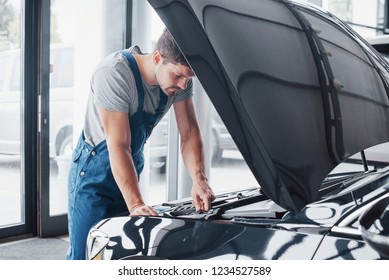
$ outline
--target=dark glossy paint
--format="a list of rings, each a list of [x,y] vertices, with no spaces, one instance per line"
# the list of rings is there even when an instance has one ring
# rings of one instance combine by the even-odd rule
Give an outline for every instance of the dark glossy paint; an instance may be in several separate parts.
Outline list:
[[[137,258],[170,259],[290,259],[380,259],[381,255],[364,241],[359,230],[359,216],[371,205],[384,196],[389,196],[389,168],[380,172],[373,172],[369,175],[361,176],[351,184],[344,184],[345,188],[327,198],[309,205],[297,214],[286,212],[279,208],[273,213],[264,213],[245,218],[244,210],[233,218],[225,218],[225,214],[231,209],[245,205],[245,203],[237,204],[242,200],[250,204],[256,202],[269,202],[264,196],[253,190],[218,195],[209,213],[198,213],[188,204],[191,200],[183,200],[161,205],[156,209],[164,209],[159,217],[117,217],[102,221],[93,228],[109,237],[108,245],[104,247],[101,255],[103,259],[133,259]],[[218,211],[220,215],[210,215]]]
[[[242,1],[228,0],[148,0],[173,35],[198,77],[250,168],[267,196],[288,210],[297,211],[320,198],[318,191],[322,181],[337,164],[361,150],[376,144],[389,141],[389,126],[380,125],[389,121],[387,86],[387,67],[381,58],[350,29],[330,14],[315,8],[290,1],[266,0],[261,1],[249,0]]]
[[[360,220],[362,235],[363,239],[371,246],[384,258],[389,259],[389,196],[387,196],[382,198],[378,201],[363,214]]]
[[[380,255],[364,242],[359,240],[350,240],[349,238],[335,237],[325,237],[322,242],[315,255],[313,259],[316,260],[370,260],[381,259]]]
[[[228,222],[212,221],[204,221],[185,219],[148,217],[144,218],[133,217],[133,218],[120,217],[109,220],[109,228],[102,226],[100,230],[112,236],[110,238],[112,245],[107,246],[104,253],[108,256],[112,253],[111,259],[121,258],[128,256],[142,255],[164,259],[211,259],[215,258],[232,260],[251,259],[311,259],[323,236],[281,230],[267,229],[267,225],[260,226],[236,224]],[[115,236],[118,232],[110,232],[114,223],[123,229],[124,234]]]

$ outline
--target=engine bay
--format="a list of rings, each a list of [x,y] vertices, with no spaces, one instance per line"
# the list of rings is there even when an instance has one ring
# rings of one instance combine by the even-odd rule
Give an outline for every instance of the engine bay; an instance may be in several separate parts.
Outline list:
[[[161,204],[154,207],[160,217],[175,217],[195,219],[214,220],[229,220],[237,218],[261,218],[280,218],[287,211],[262,194],[259,188],[253,188],[255,189],[250,189],[219,194],[213,202],[212,202],[210,211],[197,211],[192,203],[192,200],[179,200]]]

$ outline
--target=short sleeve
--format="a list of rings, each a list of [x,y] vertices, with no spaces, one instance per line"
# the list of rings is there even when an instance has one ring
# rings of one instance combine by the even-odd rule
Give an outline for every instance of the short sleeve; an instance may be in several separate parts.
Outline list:
[[[191,98],[193,95],[193,83],[192,79],[189,79],[188,81],[187,88],[184,90],[182,90],[178,91],[177,95],[174,100],[174,103]]]
[[[108,65],[97,69],[92,79],[93,99],[95,105],[112,111],[129,112],[129,107],[132,102],[134,102],[134,94],[130,94],[133,92],[133,77],[131,72],[121,63],[117,63],[113,65]]]

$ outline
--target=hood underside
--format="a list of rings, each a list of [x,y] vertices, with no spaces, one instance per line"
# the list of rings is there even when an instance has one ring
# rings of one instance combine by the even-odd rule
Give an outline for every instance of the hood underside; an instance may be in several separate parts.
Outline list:
[[[335,166],[352,155],[366,148],[389,141],[389,114],[387,86],[389,80],[388,67],[377,53],[344,24],[331,15],[316,8],[291,1],[275,0],[223,0],[148,0],[174,37],[203,86],[265,194],[281,206],[292,211],[298,211],[307,204],[319,199],[318,191],[323,180]]]

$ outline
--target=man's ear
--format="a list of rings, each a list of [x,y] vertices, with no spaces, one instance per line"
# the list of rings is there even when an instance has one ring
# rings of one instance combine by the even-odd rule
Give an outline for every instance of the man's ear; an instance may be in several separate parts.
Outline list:
[[[161,62],[162,62],[163,58],[161,53],[158,51],[154,51],[153,55],[152,59],[153,57],[153,62],[156,66],[157,65]]]

